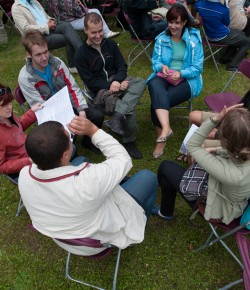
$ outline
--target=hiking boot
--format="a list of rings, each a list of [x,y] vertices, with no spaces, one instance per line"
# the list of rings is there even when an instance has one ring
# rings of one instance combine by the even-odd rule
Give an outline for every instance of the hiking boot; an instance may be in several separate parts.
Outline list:
[[[105,122],[104,123],[105,126],[109,128],[109,129],[115,133],[121,135],[122,137],[125,133],[122,127],[126,119],[125,115],[121,114],[117,112],[115,112],[111,118]]]
[[[141,152],[137,149],[136,144],[135,142],[127,142],[129,143],[124,143],[123,145],[127,151],[131,158],[136,159],[141,159],[143,156]]]

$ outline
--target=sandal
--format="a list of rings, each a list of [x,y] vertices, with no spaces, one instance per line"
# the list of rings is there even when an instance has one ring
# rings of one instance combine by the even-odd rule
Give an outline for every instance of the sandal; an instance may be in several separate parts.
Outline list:
[[[187,163],[188,161],[188,156],[184,154],[181,154],[177,156],[176,159],[178,161],[182,161],[180,162]]]

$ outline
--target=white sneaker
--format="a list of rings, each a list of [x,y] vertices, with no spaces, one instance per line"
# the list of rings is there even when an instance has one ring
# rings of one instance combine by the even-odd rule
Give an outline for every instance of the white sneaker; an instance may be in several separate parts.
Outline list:
[[[112,38],[117,36],[121,33],[120,32],[116,32],[110,31],[109,33],[105,35],[105,38]]]
[[[75,74],[79,73],[78,72],[77,68],[75,67],[71,67],[73,68],[69,68],[70,73]]]

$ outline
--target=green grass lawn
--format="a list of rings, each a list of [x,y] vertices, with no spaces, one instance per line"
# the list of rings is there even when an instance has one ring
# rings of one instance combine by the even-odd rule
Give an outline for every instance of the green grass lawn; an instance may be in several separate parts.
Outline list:
[[[200,227],[191,226],[188,220],[190,209],[178,195],[176,205],[176,220],[172,222],[167,222],[157,217],[152,216],[146,229],[145,240],[140,244],[122,251],[117,287],[119,289],[217,289],[241,277],[241,272],[238,266],[219,244],[195,254],[191,251],[205,241],[209,233],[208,225],[201,218],[196,220]],[[0,289],[83,289],[83,286],[67,281],[64,277],[64,272],[66,252],[58,247],[51,239],[29,229],[30,220],[25,208],[19,217],[14,217],[20,197],[17,188],[6,179],[0,176]],[[146,168],[156,172],[161,160],[168,159],[174,160],[178,153],[179,148],[188,128],[188,118],[178,118],[179,115],[188,117],[188,110],[171,109],[171,124],[175,134],[168,142],[163,157],[157,161],[152,158],[152,154],[155,143],[155,132],[150,120],[150,100],[148,92],[146,91],[137,110],[139,129],[137,143],[144,155],[143,159],[133,161],[134,166],[130,173],[131,175],[141,169]],[[0,82],[14,89],[17,84],[18,74],[25,61],[25,53],[20,41],[20,37],[13,28],[9,31],[9,43],[5,45],[0,45]],[[116,256],[113,254],[103,260],[97,261],[89,260],[76,255],[73,259],[73,273],[77,277],[104,287],[111,290],[114,266]],[[193,101],[195,110],[208,110],[203,100],[206,95],[219,92],[232,74],[220,65],[220,74],[217,73],[211,59],[205,62],[203,75],[204,87],[200,95]],[[129,75],[146,78],[151,72],[151,65],[146,57],[142,56],[129,68]],[[242,75],[238,75],[228,89],[242,96],[249,88],[249,81]],[[133,45],[130,40],[129,32],[125,32],[115,39],[119,44],[120,49],[126,58]],[[86,155],[94,162],[98,162],[104,159],[82,148],[79,141],[78,147],[79,153]],[[234,238],[228,238],[228,243],[237,251]],[[22,111],[17,104],[13,104],[15,113],[20,115]],[[239,285],[233,289],[243,289],[243,285]],[[80,78],[76,76],[77,82],[81,86]],[[158,194],[158,202],[160,195],[160,190]]]

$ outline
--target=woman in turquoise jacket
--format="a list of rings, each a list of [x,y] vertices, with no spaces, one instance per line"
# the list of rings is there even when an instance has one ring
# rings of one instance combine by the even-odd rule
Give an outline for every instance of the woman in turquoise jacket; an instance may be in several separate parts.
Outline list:
[[[157,134],[156,146],[153,153],[153,158],[158,158],[163,154],[167,139],[173,135],[169,120],[169,109],[191,98],[197,97],[201,90],[203,85],[201,73],[202,74],[204,57],[201,38],[199,30],[190,27],[190,21],[186,9],[181,5],[175,5],[167,12],[168,29],[157,36],[152,59],[153,72],[149,77],[147,81],[149,91],[151,99],[151,118],[156,128]],[[166,79],[166,77],[172,78],[170,84]],[[183,80],[180,83],[174,84],[181,79]],[[162,77],[158,76],[157,73],[162,73]]]

